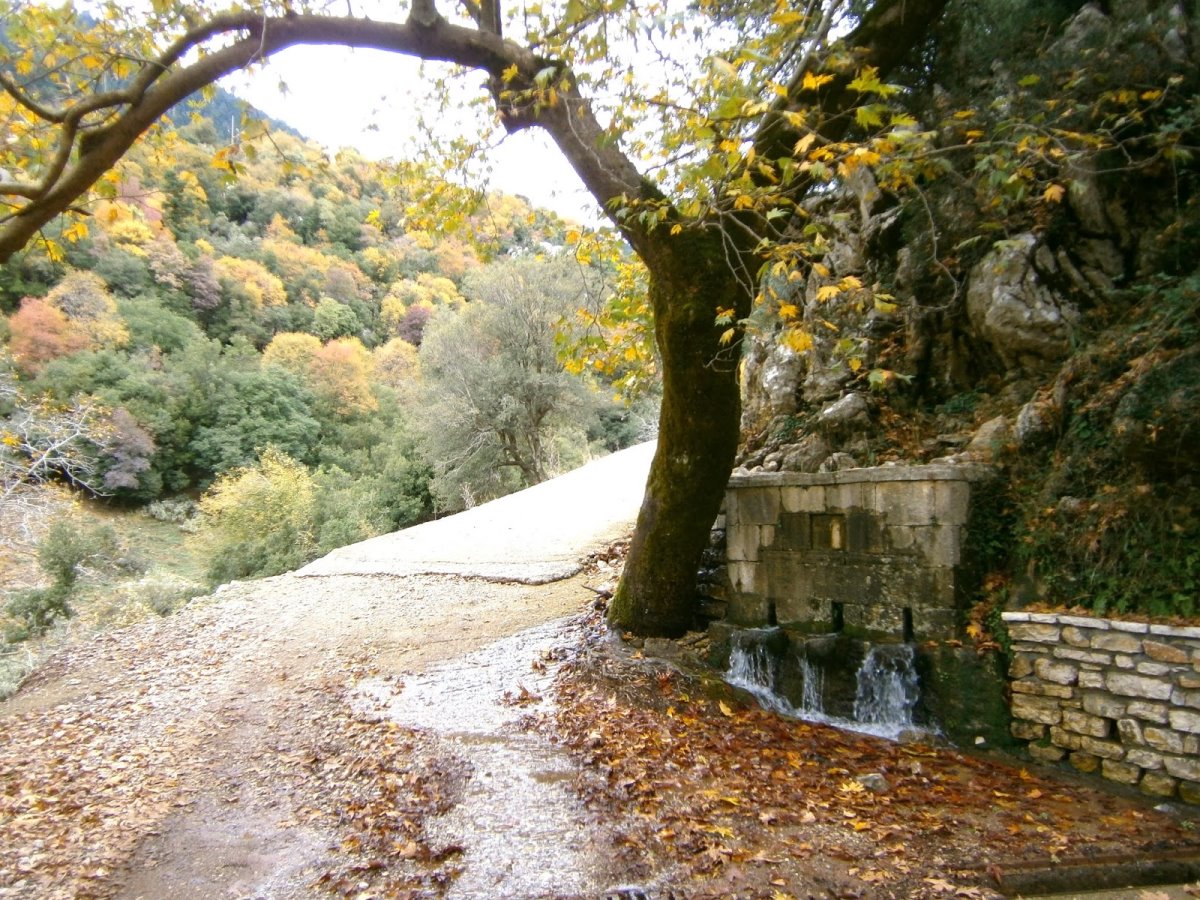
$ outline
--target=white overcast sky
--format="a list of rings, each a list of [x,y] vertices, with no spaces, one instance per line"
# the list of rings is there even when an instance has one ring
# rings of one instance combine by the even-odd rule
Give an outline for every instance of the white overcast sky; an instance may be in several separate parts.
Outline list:
[[[336,47],[292,47],[278,54],[264,67],[226,79],[221,84],[268,114],[287,123],[333,152],[351,146],[370,159],[410,159],[416,154],[414,118],[424,102],[426,116],[443,119],[457,114],[436,111],[429,96],[429,77],[422,78],[418,61],[392,53]],[[580,222],[594,222],[601,214],[579,179],[540,129],[528,129],[505,139],[493,156],[492,188],[528,198],[535,205],[545,207]],[[479,121],[468,117],[489,115],[484,109],[462,112],[461,128],[479,129]],[[280,91],[280,82],[287,84],[287,92]]]

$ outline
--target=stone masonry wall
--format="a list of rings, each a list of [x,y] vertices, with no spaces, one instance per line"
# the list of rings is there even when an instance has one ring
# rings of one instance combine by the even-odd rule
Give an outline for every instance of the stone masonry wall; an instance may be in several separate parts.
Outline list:
[[[788,630],[806,634],[841,631],[858,637],[925,640],[957,637],[963,603],[977,585],[969,544],[969,523],[975,515],[974,487],[992,476],[986,467],[967,465],[929,465],[865,468],[818,474],[760,473],[733,476],[727,493],[725,523],[729,587],[727,621],[740,626],[779,625]]]
[[[1157,625],[1060,614],[1009,612],[1003,614],[1012,642],[1011,673],[1013,736],[1028,741],[1031,756],[1050,763],[1065,759],[1082,772],[1096,772],[1113,781],[1138,786],[1144,793],[1165,798],[1178,797],[1188,803],[1200,803],[1200,628]]]

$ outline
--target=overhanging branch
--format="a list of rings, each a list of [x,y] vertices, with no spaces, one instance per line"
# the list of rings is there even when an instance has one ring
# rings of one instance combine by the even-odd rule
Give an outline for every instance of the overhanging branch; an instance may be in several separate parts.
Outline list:
[[[513,65],[529,85],[545,61],[492,31],[455,26],[440,19],[434,24],[380,22],[362,18],[301,15],[267,18],[247,13],[221,15],[179,37],[159,58],[144,65],[127,90],[88,97],[63,114],[63,144],[41,185],[12,182],[0,184],[1,193],[30,200],[0,227],[0,261],[4,261],[24,246],[46,224],[89,190],[163,114],[198,90],[252,63],[296,45],[334,45],[375,49],[482,70],[497,78]],[[538,111],[535,124],[546,128],[602,206],[620,195],[641,196],[652,189],[629,159],[605,137],[590,108],[573,86],[559,102]],[[183,66],[176,66],[190,52],[217,37],[239,33],[242,37]],[[85,114],[104,108],[114,109],[113,119],[100,128],[86,132],[77,125]]]

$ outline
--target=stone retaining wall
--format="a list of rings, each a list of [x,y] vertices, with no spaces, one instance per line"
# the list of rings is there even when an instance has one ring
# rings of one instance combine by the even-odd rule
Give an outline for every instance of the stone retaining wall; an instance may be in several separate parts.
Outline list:
[[[1200,804],[1200,628],[1165,626],[1059,614],[1008,612],[1003,615],[1013,642],[1011,669],[1013,736],[1029,741],[1028,751],[1035,758],[1053,763],[1066,758],[1078,770],[1098,773],[1111,780],[1138,787],[1146,794]]]

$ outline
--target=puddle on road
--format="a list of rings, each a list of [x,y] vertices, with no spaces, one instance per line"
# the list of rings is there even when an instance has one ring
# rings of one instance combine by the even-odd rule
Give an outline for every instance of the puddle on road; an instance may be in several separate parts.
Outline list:
[[[611,847],[571,787],[576,770],[565,752],[534,734],[522,732],[517,722],[527,714],[553,712],[549,693],[556,663],[547,658],[567,641],[568,620],[563,619],[522,632],[421,674],[405,676],[402,687],[380,678],[363,680],[357,687],[361,707],[396,722],[438,736],[448,749],[470,762],[471,772],[460,802],[452,811],[428,824],[429,836],[437,843],[464,845],[463,871],[446,894],[451,898],[599,896],[611,882]],[[546,663],[541,673],[532,668],[535,660]]]

